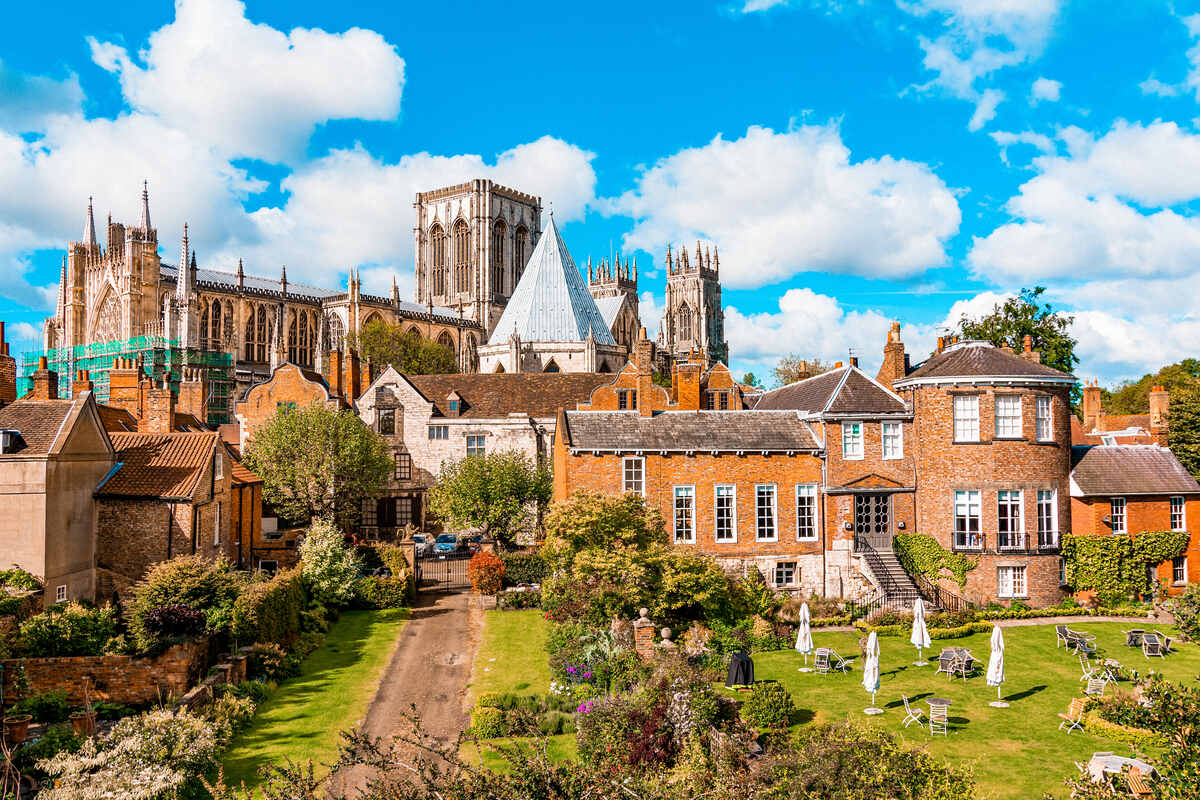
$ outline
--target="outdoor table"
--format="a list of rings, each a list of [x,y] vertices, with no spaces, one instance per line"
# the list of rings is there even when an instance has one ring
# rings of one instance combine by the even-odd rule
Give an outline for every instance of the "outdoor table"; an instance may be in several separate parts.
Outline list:
[[[1133,647],[1140,647],[1142,642],[1142,638],[1146,631],[1143,629],[1132,629],[1126,632],[1126,646]]]
[[[931,706],[941,706],[948,707],[953,703],[949,699],[933,697],[926,698],[927,704]]]
[[[1126,766],[1139,768],[1143,775],[1151,776],[1156,774],[1153,768],[1145,762],[1139,759],[1109,754],[1110,755],[1094,755],[1088,763],[1087,768],[1093,782],[1101,782],[1107,774],[1121,774]]]

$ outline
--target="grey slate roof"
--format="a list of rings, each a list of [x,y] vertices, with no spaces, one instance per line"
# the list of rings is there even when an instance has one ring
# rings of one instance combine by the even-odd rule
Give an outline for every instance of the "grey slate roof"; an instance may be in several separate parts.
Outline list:
[[[907,414],[905,403],[856,367],[848,366],[823,373],[764,393],[754,406],[755,410],[793,410],[815,414],[823,414],[835,417],[860,414]]]
[[[1053,379],[1059,379],[1065,382],[1074,380],[1073,376],[1048,366],[1031,361],[1017,354],[998,348],[987,342],[969,341],[954,345],[931,357],[902,379],[895,381],[895,386],[903,386],[912,381],[924,378],[991,377]]]
[[[488,345],[505,344],[515,329],[522,342],[570,342],[585,341],[590,330],[597,344],[616,345],[615,341],[568,250],[551,215],[516,287],[489,340]]]
[[[1169,449],[1154,445],[1101,445],[1072,447],[1072,493],[1086,496],[1160,495],[1200,493],[1200,485],[1187,471]]]
[[[567,411],[566,416],[569,447],[580,450],[661,451],[817,451],[820,447],[810,427],[793,413],[772,411],[666,411],[645,418],[636,411]]]
[[[610,332],[625,299],[624,295],[620,295],[613,297],[608,297],[596,298],[594,301],[604,321]]]

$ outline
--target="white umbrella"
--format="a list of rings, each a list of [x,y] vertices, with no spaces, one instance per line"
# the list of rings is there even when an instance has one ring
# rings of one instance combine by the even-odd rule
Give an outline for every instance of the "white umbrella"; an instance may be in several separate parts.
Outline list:
[[[805,667],[799,668],[799,671],[807,672],[811,670],[807,666],[807,655],[812,652],[814,648],[811,634],[810,613],[806,602],[801,605],[799,617],[799,624],[797,637],[795,645],[795,649],[804,656]]]
[[[866,649],[862,683],[863,687],[872,694],[871,707],[864,710],[867,715],[883,714],[883,710],[875,707],[875,696],[880,684],[879,658],[880,654],[877,633],[873,630],[868,637]]]
[[[1001,700],[1001,686],[1005,681],[1004,641],[1001,629],[998,625],[994,625],[990,640],[991,650],[986,680],[988,685],[997,687],[997,700],[989,703],[990,706],[1001,708],[1009,707],[1009,704]]]
[[[914,666],[924,666],[929,663],[923,660],[922,650],[931,646],[931,640],[926,626],[923,600],[919,597],[914,601],[913,610],[913,626],[910,641],[918,650],[918,661],[914,662]]]

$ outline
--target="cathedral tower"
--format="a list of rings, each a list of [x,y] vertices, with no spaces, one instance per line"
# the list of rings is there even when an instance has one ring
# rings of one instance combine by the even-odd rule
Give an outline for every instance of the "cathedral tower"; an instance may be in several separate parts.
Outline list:
[[[658,332],[659,350],[674,359],[684,356],[693,350],[705,355],[708,360],[728,363],[728,348],[724,333],[724,320],[719,277],[719,255],[714,247],[711,252],[697,242],[694,261],[683,248],[676,257],[668,245],[666,260],[667,273],[666,310]]]
[[[637,288],[637,269],[636,256],[632,263],[627,257],[622,265],[620,257],[616,255],[611,264],[603,259],[595,269],[589,256],[587,267],[588,290],[595,300],[615,340],[632,354],[641,327]]]

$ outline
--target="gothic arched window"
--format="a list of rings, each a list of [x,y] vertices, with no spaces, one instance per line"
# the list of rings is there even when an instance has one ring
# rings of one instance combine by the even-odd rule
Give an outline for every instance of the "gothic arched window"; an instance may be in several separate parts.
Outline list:
[[[223,324],[221,334],[223,342],[233,342],[234,322],[233,307],[231,301],[226,300],[224,304],[223,315]]]
[[[216,350],[220,349],[220,343],[222,327],[222,316],[223,312],[222,305],[220,300],[214,299],[211,305],[211,314],[207,328],[202,324],[202,336],[207,337],[209,341],[207,345],[207,349]]]
[[[520,226],[515,230],[514,243],[514,252],[513,259],[515,280],[518,280],[523,273],[526,263],[526,248],[528,237],[528,231],[524,226]]]
[[[504,293],[504,258],[506,231],[506,225],[502,220],[498,220],[493,227],[492,238],[491,257],[492,273],[491,288],[493,292]]]
[[[329,313],[326,318],[326,322],[328,330],[328,349],[332,351],[336,350],[340,351],[343,347],[345,334],[343,325],[340,317],[333,313]]]
[[[247,354],[248,360],[259,362],[267,362],[267,346],[269,331],[266,307],[259,305],[252,313],[247,329]]]
[[[408,329],[407,334],[409,336],[417,338],[421,338],[421,333],[419,329],[414,325]]]
[[[432,287],[431,294],[435,296],[444,296],[446,293],[447,247],[445,231],[440,225],[434,225],[430,231],[432,271]]]
[[[202,309],[199,328],[201,349],[208,349],[208,344],[210,320],[210,310],[206,301]]]
[[[680,307],[678,314],[678,338],[685,340],[694,338],[693,331],[693,322],[691,310],[686,302]]]
[[[313,344],[312,339],[313,327],[308,313],[304,311],[292,312],[288,333],[288,360],[301,366],[311,366],[312,362]]]
[[[447,348],[452,352],[454,352],[454,343],[452,337],[447,332],[443,331],[439,336],[436,343]]]
[[[454,224],[455,293],[470,292],[470,237],[469,228],[466,222],[460,219]]]
[[[100,304],[94,327],[93,342],[101,343],[114,341],[120,338],[120,304],[112,291],[107,291],[103,300]]]

